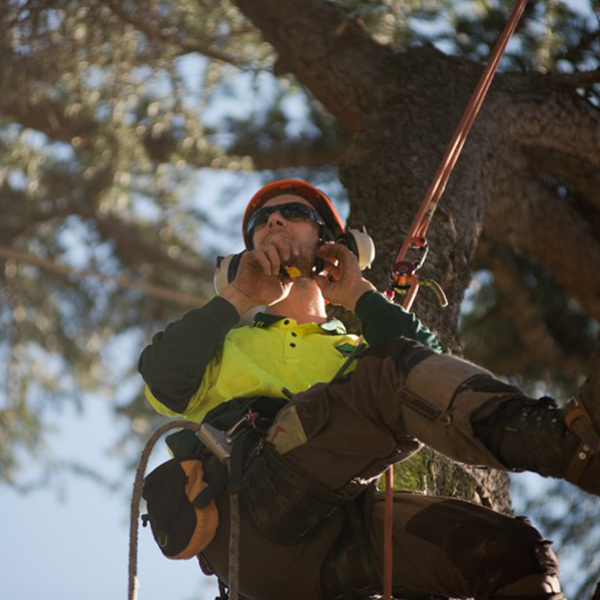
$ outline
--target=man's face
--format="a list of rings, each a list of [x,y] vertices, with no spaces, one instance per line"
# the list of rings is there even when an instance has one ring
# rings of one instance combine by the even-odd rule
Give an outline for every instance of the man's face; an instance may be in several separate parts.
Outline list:
[[[259,250],[267,245],[276,237],[289,242],[297,244],[300,254],[299,260],[294,261],[294,265],[300,269],[303,275],[308,275],[312,270],[316,251],[319,245],[319,226],[313,221],[307,218],[285,219],[278,210],[269,215],[267,222],[254,226],[253,237],[254,248]],[[313,205],[302,197],[292,194],[284,194],[268,200],[262,207],[273,207],[284,204],[295,203],[302,204],[314,209]]]

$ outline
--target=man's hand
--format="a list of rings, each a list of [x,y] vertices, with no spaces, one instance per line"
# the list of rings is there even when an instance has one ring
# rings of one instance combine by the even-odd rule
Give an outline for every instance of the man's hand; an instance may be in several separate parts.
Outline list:
[[[342,305],[353,311],[358,300],[365,292],[376,289],[368,280],[364,279],[358,265],[355,255],[346,247],[342,245],[329,243],[320,247],[317,252],[317,256],[323,260],[325,264],[323,274],[314,277],[321,290],[325,299],[334,304]]]
[[[292,285],[292,279],[280,275],[281,267],[298,256],[299,249],[295,242],[280,238],[274,238],[269,244],[259,250],[247,251],[242,255],[236,276],[233,282],[224,289],[220,296],[232,303],[240,315],[257,306],[269,306],[283,300],[289,295]]]

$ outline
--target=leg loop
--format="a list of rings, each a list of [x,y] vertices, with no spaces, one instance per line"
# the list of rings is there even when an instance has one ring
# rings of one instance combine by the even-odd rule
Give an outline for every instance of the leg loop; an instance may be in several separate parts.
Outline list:
[[[362,600],[378,591],[381,586],[381,582],[376,571],[369,540],[365,506],[368,507],[375,491],[375,485],[371,485],[359,498],[346,504],[344,508],[348,522],[334,546],[328,555],[322,569],[321,578],[321,591],[323,600]]]

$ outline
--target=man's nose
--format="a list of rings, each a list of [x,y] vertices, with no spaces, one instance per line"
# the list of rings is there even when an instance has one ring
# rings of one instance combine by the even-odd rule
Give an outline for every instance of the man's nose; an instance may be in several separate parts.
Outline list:
[[[269,215],[268,222],[268,227],[278,227],[285,226],[286,222],[284,218],[279,211],[275,211]]]

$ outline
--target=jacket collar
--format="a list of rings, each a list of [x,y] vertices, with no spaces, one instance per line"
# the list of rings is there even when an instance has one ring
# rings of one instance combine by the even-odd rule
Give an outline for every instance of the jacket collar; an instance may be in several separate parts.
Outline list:
[[[259,312],[255,316],[251,327],[267,328],[283,320],[287,319],[295,322],[295,320],[291,318],[268,314]],[[347,332],[346,328],[342,322],[337,319],[333,319],[321,324],[316,324],[312,323],[309,325],[316,325],[326,333],[334,335],[345,335]]]

